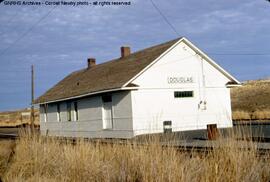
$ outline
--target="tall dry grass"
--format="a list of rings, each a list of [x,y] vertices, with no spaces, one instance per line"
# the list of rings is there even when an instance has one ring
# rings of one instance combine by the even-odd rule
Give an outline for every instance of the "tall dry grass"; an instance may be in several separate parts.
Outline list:
[[[79,139],[75,145],[69,142],[61,142],[53,138],[46,138],[36,135],[32,137],[25,133],[17,142],[13,159],[10,166],[3,179],[6,181],[103,181],[238,181],[270,181],[270,159],[258,157],[256,145],[247,141],[239,142],[234,139],[239,136],[232,133],[231,138],[223,138],[216,142],[217,148],[205,155],[194,152],[190,153],[180,152],[173,147],[163,148],[158,140],[149,140],[147,145],[140,145],[135,142],[129,142],[125,145],[115,144],[106,145],[99,142],[95,143],[87,142]],[[242,150],[241,146],[248,146],[250,150]]]
[[[1,180],[1,176],[7,171],[9,164],[10,161],[12,157],[14,148],[15,146],[15,142],[11,140],[0,140],[0,178]]]

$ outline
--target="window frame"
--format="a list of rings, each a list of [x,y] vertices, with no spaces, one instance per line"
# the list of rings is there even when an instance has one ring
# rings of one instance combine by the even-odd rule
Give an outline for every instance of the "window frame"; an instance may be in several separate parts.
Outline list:
[[[113,107],[112,94],[106,94],[101,96],[103,97],[101,98],[102,100],[102,124],[103,130],[113,130],[114,128],[114,118]],[[109,104],[110,102],[110,115],[111,113],[110,121],[111,127],[105,127],[106,124],[104,123],[108,121],[105,118],[105,113],[106,111],[104,106],[106,105],[104,104]]]

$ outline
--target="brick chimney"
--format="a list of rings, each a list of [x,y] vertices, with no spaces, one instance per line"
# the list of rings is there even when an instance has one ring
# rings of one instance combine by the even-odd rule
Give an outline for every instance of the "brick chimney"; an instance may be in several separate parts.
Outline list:
[[[95,66],[96,64],[96,59],[94,58],[88,58],[87,63],[88,63],[88,67],[87,68],[89,69]]]
[[[126,46],[122,46],[121,49],[121,58],[123,58],[130,55],[131,53],[130,47]]]

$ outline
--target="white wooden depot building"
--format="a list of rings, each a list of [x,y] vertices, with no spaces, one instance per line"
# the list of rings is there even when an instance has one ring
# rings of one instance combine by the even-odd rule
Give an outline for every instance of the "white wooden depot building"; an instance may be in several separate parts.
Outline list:
[[[173,132],[176,131],[206,129],[208,124],[217,124],[218,128],[232,127],[231,111],[230,88],[241,84],[237,80],[189,41],[185,38],[179,38],[174,40],[132,53],[129,47],[121,47],[121,57],[98,65],[96,65],[95,59],[89,58],[87,67],[78,71],[73,72],[46,92],[46,93],[35,100],[35,103],[40,105],[40,129],[43,134],[62,136],[100,138],[130,138],[138,135],[152,133],[163,133],[165,128],[171,127]]]

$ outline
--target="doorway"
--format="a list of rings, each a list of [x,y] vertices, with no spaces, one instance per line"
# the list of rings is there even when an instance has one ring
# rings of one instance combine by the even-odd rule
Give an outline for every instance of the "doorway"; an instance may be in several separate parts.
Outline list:
[[[103,129],[112,129],[113,127],[113,120],[112,103],[112,99],[111,95],[104,95],[106,96],[102,96],[103,106],[103,114],[102,112],[103,118]]]

